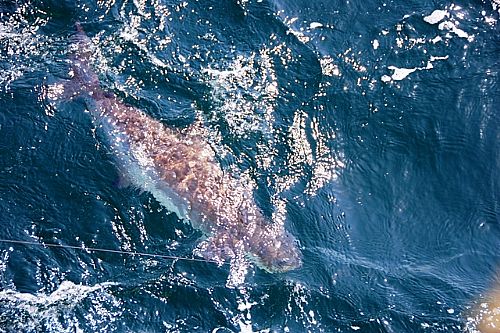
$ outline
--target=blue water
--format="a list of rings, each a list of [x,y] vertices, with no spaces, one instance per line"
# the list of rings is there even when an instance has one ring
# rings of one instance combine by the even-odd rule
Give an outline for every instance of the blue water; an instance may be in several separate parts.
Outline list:
[[[500,98],[499,79],[500,39],[499,8],[494,1],[363,1],[195,0],[40,1],[0,1],[0,238],[6,239],[191,257],[202,235],[158,203],[151,194],[132,187],[116,186],[122,172],[80,100],[54,100],[59,85],[70,77],[68,57],[76,20],[80,22],[96,46],[93,64],[104,88],[169,126],[185,127],[198,118],[204,125],[223,169],[250,174],[255,183],[254,198],[266,215],[285,215],[285,228],[299,240],[303,259],[302,268],[282,274],[271,274],[251,266],[243,285],[228,285],[229,266],[204,263],[19,244],[0,243],[0,332],[461,332],[474,329],[473,310],[492,286],[500,265]]]

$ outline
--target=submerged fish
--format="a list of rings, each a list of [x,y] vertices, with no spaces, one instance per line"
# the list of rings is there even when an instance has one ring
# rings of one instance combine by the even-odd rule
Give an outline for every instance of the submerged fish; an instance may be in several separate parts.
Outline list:
[[[98,77],[91,67],[90,60],[92,51],[91,42],[77,23],[76,41],[73,46],[72,57],[72,79],[66,85],[66,94],[85,97],[89,109],[97,125],[103,129],[120,165],[127,173],[127,177],[137,186],[151,193],[160,203],[183,219],[190,221],[194,227],[202,231],[208,237],[200,248],[200,253],[205,257],[221,263],[226,259],[233,260],[244,257],[249,258],[263,269],[272,272],[282,272],[298,268],[301,264],[301,258],[295,238],[284,229],[283,225],[269,221],[255,203],[251,183],[244,177],[237,178],[223,171],[217,160],[200,127],[195,125],[183,130],[168,127],[134,107],[123,103],[114,94],[106,92],[101,88]]]

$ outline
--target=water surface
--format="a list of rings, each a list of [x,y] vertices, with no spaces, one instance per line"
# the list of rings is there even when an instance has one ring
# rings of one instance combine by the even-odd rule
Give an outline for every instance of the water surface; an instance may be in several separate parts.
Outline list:
[[[229,267],[205,263],[46,247],[0,243],[0,330],[7,332],[403,332],[462,332],[467,326],[473,332],[474,320],[468,315],[494,281],[500,262],[499,198],[500,194],[500,99],[499,78],[500,40],[498,4],[488,1],[281,1],[277,0],[203,1],[136,0],[59,2],[61,1],[0,1],[0,238],[191,257],[202,235],[159,204],[150,194],[134,188],[117,186],[121,171],[81,101],[54,101],[51,97],[58,84],[69,78],[68,54],[76,20],[80,22],[96,45],[94,65],[104,88],[169,126],[186,127],[199,117],[208,130],[209,140],[224,170],[249,174],[255,183],[254,198],[266,215],[285,219],[285,228],[299,240],[304,262],[301,268],[284,274],[270,274],[252,266],[243,285],[227,287]]]

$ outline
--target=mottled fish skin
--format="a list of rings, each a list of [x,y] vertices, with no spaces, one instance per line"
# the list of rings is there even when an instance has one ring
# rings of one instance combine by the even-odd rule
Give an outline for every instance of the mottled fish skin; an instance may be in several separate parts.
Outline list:
[[[208,236],[208,240],[200,248],[201,255],[219,262],[241,256],[247,256],[265,270],[272,272],[282,272],[297,268],[301,265],[301,258],[295,238],[286,232],[282,224],[272,223],[265,217],[253,199],[253,188],[250,181],[245,177],[237,178],[228,173],[223,172],[212,149],[206,140],[203,129],[196,125],[183,130],[168,127],[136,108],[125,104],[114,95],[103,91],[95,74],[89,64],[91,42],[78,24],[77,42],[72,60],[73,82],[79,85],[77,95],[83,95],[87,97],[89,108],[97,124],[103,128],[120,164],[126,169],[129,177],[134,184],[152,193],[154,197],[181,218],[186,219]]]

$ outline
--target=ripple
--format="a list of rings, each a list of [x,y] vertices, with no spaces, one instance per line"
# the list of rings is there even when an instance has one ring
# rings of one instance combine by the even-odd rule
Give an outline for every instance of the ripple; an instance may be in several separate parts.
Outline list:
[[[149,195],[132,188],[117,188],[112,184],[120,172],[79,104],[43,106],[48,93],[37,88],[67,75],[66,50],[74,16],[83,22],[94,44],[95,67],[105,87],[156,118],[187,125],[196,117],[203,123],[226,171],[242,171],[255,182],[255,196],[261,207],[281,223],[285,219],[300,240],[305,259],[302,270],[275,276],[249,267],[245,284],[226,288],[228,268],[199,263],[167,262],[63,251],[12,249],[0,251],[0,330],[13,331],[149,331],[369,331],[462,331],[467,306],[495,272],[498,245],[498,114],[498,1],[447,3],[398,3],[309,1],[225,1],[101,0],[74,5],[51,3],[51,10],[35,2],[1,3],[0,25],[1,99],[7,107],[0,113],[1,197],[3,234],[26,236],[72,244],[103,244],[107,247],[190,255],[199,234],[182,224]],[[81,286],[67,281],[80,279],[91,284]],[[96,283],[113,279],[122,285]]]

